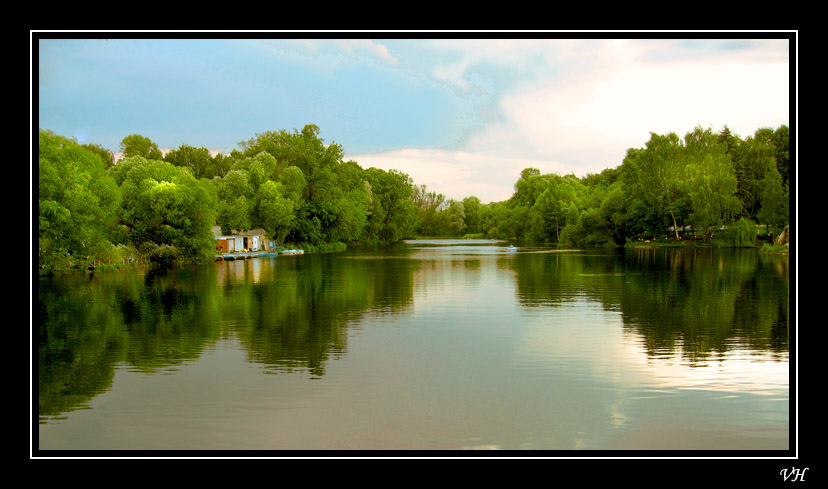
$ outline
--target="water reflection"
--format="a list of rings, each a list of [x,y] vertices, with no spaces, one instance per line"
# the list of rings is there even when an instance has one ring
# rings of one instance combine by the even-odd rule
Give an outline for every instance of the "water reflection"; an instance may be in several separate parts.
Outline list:
[[[506,253],[502,244],[456,243],[450,247],[419,243],[387,248],[358,247],[343,254],[295,256],[220,263],[166,270],[128,271],[40,279],[38,293],[40,418],[53,446],[78,440],[53,427],[69,416],[92,446],[159,446],[237,448],[444,448],[515,449],[674,448],[667,441],[693,447],[738,448],[758,439],[771,448],[787,447],[788,260],[726,250],[563,251],[538,248]],[[133,438],[106,437],[95,416],[72,416],[74,410],[101,405],[119,430],[129,430]],[[664,435],[680,429],[682,437]],[[145,428],[149,418],[157,429]]]
[[[518,300],[527,307],[558,306],[580,300],[590,300],[600,304],[605,311],[620,311],[624,327],[642,346],[649,357],[657,358],[679,354],[690,364],[700,364],[720,357],[727,352],[740,349],[767,351],[779,358],[788,358],[788,286],[787,257],[767,258],[751,250],[690,250],[649,248],[616,252],[574,254],[520,255],[510,264],[517,273]]]
[[[239,337],[250,362],[263,364],[272,372],[305,372],[314,377],[324,376],[326,362],[341,355],[347,347],[344,331],[350,322],[364,314],[394,314],[412,306],[412,275],[419,262],[404,260],[339,260],[329,255],[311,255],[277,259],[261,259],[219,263],[206,266],[49,277],[39,280],[39,346],[38,379],[41,417],[53,416],[82,406],[94,396],[109,389],[117,363],[139,372],[170,372],[189,360],[198,359],[209,346],[231,334]]]

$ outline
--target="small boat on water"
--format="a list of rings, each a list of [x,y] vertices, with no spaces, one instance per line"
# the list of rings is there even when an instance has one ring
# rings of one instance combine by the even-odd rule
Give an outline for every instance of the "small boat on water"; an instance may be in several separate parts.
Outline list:
[[[288,250],[283,250],[280,254],[287,255],[295,255],[304,254],[304,250],[298,249],[292,249]]]
[[[510,244],[508,248],[506,250],[509,252],[513,252],[517,251],[517,247],[514,246]]]

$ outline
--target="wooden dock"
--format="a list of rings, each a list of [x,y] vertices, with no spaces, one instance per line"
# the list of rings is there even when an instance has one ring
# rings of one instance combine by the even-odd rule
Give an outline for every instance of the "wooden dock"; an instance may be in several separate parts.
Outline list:
[[[294,249],[292,250],[268,251],[254,252],[249,252],[229,253],[216,255],[215,260],[218,261],[227,261],[244,260],[262,257],[275,257],[281,255],[289,255],[304,254],[303,250]]]
[[[265,252],[255,252],[233,253],[229,253],[215,256],[216,261],[226,261],[245,260],[254,258],[265,257],[276,257],[279,253],[275,251],[269,251]]]

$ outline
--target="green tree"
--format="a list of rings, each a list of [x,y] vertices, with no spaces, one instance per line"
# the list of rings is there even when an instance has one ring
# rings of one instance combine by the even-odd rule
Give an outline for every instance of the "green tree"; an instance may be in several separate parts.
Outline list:
[[[156,143],[145,137],[138,134],[132,134],[122,139],[119,146],[123,158],[138,156],[148,159],[155,160],[162,160],[162,154]]]
[[[723,129],[718,133],[718,142],[725,146],[725,151],[732,159],[738,152],[738,148],[741,140],[738,136],[733,134],[727,126],[726,124]]]
[[[244,231],[252,228],[255,203],[253,187],[250,183],[247,172],[243,170],[231,170],[225,177],[213,179],[217,197],[216,222],[221,228],[222,234],[229,235],[233,231]]]
[[[782,125],[774,131],[772,140],[776,150],[776,155],[777,169],[782,179],[783,186],[788,188],[789,184],[790,173],[789,164],[790,151],[789,138],[789,129],[787,125]]]
[[[108,150],[97,144],[90,144],[92,143],[82,145],[83,148],[97,155],[101,159],[104,164],[104,169],[111,168],[114,164],[114,156],[112,152]]]
[[[528,222],[525,229],[525,238],[535,241],[559,242],[560,238],[560,231],[567,225],[566,212],[579,198],[579,194],[586,194],[586,187],[573,175],[562,176],[555,174],[549,174],[540,176],[530,177],[532,193],[520,199],[512,199],[522,201],[526,199],[527,203],[532,203],[528,213]]]
[[[294,212],[294,201],[283,196],[282,191],[282,184],[272,181],[268,181],[261,185],[258,191],[257,199],[258,223],[278,242],[282,243],[289,232],[291,224],[295,217]]]
[[[231,199],[218,201],[216,212],[216,222],[220,227],[223,235],[229,235],[236,231],[242,231],[250,229],[253,227],[252,215],[254,211],[254,201],[243,195]]]
[[[156,260],[183,259],[198,261],[212,258],[213,248],[212,228],[216,206],[217,192],[212,192],[195,178],[189,170],[177,167],[164,161],[148,160],[142,157],[131,157],[115,166],[124,165],[127,170],[123,175],[121,186],[123,196],[122,221],[128,229],[129,238],[134,245],[148,253]]]
[[[445,204],[445,208],[437,214],[434,224],[434,233],[439,236],[459,237],[465,234],[465,215],[463,203],[454,199],[449,199]]]
[[[648,205],[645,201],[639,178],[639,168],[637,162],[640,153],[645,150],[639,148],[629,148],[619,168],[620,180],[624,185],[626,200],[626,209],[625,216],[626,228],[631,236],[640,236],[652,237],[662,233],[663,229],[663,221],[652,206]]]
[[[413,186],[412,200],[417,208],[418,216],[417,232],[427,237],[432,230],[431,225],[434,218],[445,201],[445,196],[434,191],[428,192],[426,185]]]
[[[316,244],[341,240],[352,241],[356,233],[361,233],[368,209],[366,188],[362,170],[355,162],[342,162],[343,149],[336,143],[327,144],[319,136],[319,127],[309,123],[300,131],[272,131],[258,134],[253,138],[240,144],[246,157],[268,155],[273,158],[267,166],[273,171],[258,172],[254,165],[247,166],[254,189],[267,179],[283,183],[282,194],[295,203],[294,212],[295,216],[287,240]]]
[[[208,149],[204,147],[197,148],[187,145],[182,145],[177,149],[171,150],[164,155],[163,160],[168,162],[176,166],[190,168],[193,174],[197,178],[212,178],[219,175],[213,163],[213,159]]]
[[[111,235],[116,223],[121,194],[115,181],[107,174],[104,163],[97,152],[92,152],[73,141],[42,129],[39,133],[38,162],[38,234],[39,264],[42,269],[60,269],[70,263],[77,264],[78,259],[93,260],[103,257],[112,249]]]
[[[319,136],[319,127],[313,124],[305,125],[301,132],[294,130],[293,134],[286,131],[271,131],[257,134],[255,138],[239,143],[243,151],[244,156],[249,157],[265,152],[271,155],[279,162],[280,168],[285,168],[289,166],[296,166],[302,171],[306,181],[303,198],[307,201],[322,200],[329,198],[336,187],[336,181],[334,173],[337,166],[341,161],[343,153],[342,147],[335,143],[327,144]]]
[[[783,178],[777,170],[778,169],[771,167],[762,182],[760,194],[761,198],[761,205],[758,215],[760,222],[768,225],[768,232],[775,235],[788,223],[788,197],[786,189],[783,186]]]
[[[652,132],[644,150],[630,153],[626,162],[631,165],[631,169],[635,177],[635,185],[630,188],[637,192],[644,205],[652,208],[658,216],[669,218],[674,231],[674,236],[678,238],[679,222],[682,222],[687,213],[688,205],[685,183],[685,169],[686,163],[683,145],[677,135],[673,132],[663,136]]]
[[[334,171],[338,189],[335,206],[337,215],[329,232],[330,240],[351,243],[359,241],[363,234],[367,225],[369,213],[372,206],[372,195],[363,170],[355,161],[347,161],[337,165]]]
[[[372,167],[365,170],[366,179],[370,187],[372,204],[366,230],[365,240],[371,242],[394,243],[412,235],[417,221],[417,214],[416,207],[410,198],[413,191],[413,183],[407,174],[394,170],[387,171]]]
[[[365,192],[364,187],[352,189],[337,200],[336,207],[336,217],[329,231],[329,239],[333,242],[339,241],[347,243],[357,242],[362,236],[368,221],[368,211],[370,202]]]
[[[738,196],[742,202],[743,216],[755,218],[760,207],[761,182],[770,169],[777,166],[775,155],[776,149],[773,143],[773,131],[765,127],[756,131],[752,137],[748,137],[740,144],[738,152],[734,159],[738,181]]]
[[[233,165],[233,170],[241,171],[245,173],[254,192],[258,191],[259,187],[267,181],[276,180],[280,172],[280,163],[269,153],[263,151],[253,156],[240,159]]]
[[[711,227],[719,227],[739,214],[741,210],[741,203],[737,195],[737,181],[726,145],[719,142],[719,138],[710,131],[697,128],[685,136],[686,169],[686,190],[692,210],[689,218],[695,229],[709,231]]]
[[[236,159],[234,156],[219,153],[212,157],[211,168],[205,172],[205,178],[212,179],[218,177],[224,177],[232,168],[235,163]]]
[[[304,173],[307,181],[305,198],[309,201],[329,199],[335,192],[336,187],[335,168],[341,162],[343,153],[342,147],[335,143],[325,145],[324,140],[318,137],[319,127],[310,123],[304,127],[301,133],[296,135],[294,141],[301,149],[302,157],[295,163]]]
[[[464,210],[465,220],[465,225],[466,233],[471,234],[477,234],[481,233],[481,209],[482,205],[480,199],[475,196],[470,196],[463,199],[462,202]]]
[[[283,185],[283,194],[292,200],[296,203],[300,203],[303,201],[304,189],[306,185],[306,180],[302,171],[298,167],[292,166],[282,171],[277,180]]]
[[[627,213],[627,200],[622,181],[615,181],[608,189],[600,207],[601,214],[605,220],[609,223],[608,230],[615,244],[623,244],[628,234]]]

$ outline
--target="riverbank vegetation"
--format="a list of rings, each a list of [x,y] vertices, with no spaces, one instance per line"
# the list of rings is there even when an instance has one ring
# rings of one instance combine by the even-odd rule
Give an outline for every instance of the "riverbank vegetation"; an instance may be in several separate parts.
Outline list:
[[[681,138],[676,134],[653,134],[643,147],[629,149],[620,165],[580,178],[574,175],[542,174],[535,168],[524,169],[515,185],[514,195],[506,201],[483,204],[474,196],[460,201],[448,200],[423,188],[414,191],[419,214],[418,232],[434,236],[454,236],[471,235],[497,239],[511,239],[583,247],[588,246],[611,247],[629,245],[646,245],[750,247],[779,234],[789,221],[789,128],[783,125],[776,129],[762,128],[743,139],[724,128],[718,133],[698,127]]]
[[[755,246],[757,222],[766,226],[767,236],[776,234],[789,222],[789,141],[787,125],[774,130],[763,127],[743,140],[725,128],[718,133],[698,127],[680,139],[675,133],[652,135],[643,148],[630,148],[619,166],[580,178],[573,175],[544,174],[532,167],[522,171],[509,200],[484,204],[475,195],[456,201],[414,183],[408,175],[397,170],[364,169],[355,161],[344,161],[341,145],[324,143],[315,124],[298,131],[269,131],[243,142],[229,154],[211,155],[207,149],[185,145],[163,153],[152,140],[137,134],[125,136],[118,149],[122,156],[116,163],[110,151],[95,144],[82,144],[47,130],[39,130],[38,175],[38,268],[43,271],[125,266],[151,262],[200,261],[212,259],[216,248],[212,228],[219,225],[223,234],[260,227],[279,244],[290,243],[307,250],[340,251],[351,243],[382,244],[420,236],[511,239],[577,246],[619,246],[647,241],[705,240],[714,246]]]

